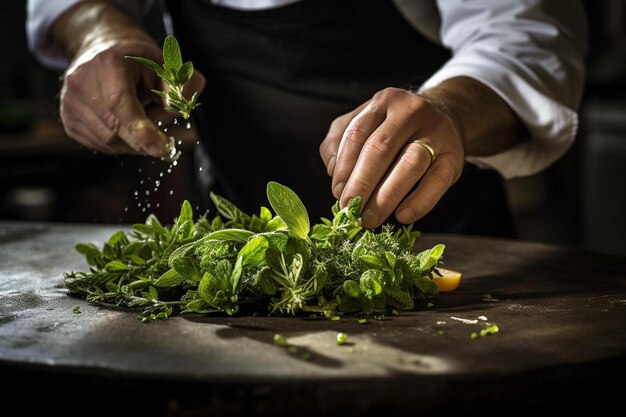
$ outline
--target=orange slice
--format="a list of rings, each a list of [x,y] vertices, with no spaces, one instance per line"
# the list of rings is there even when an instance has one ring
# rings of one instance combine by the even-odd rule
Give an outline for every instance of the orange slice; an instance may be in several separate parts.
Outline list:
[[[447,292],[455,290],[459,285],[461,278],[461,273],[457,271],[450,270],[442,268],[436,268],[443,276],[439,276],[435,273],[433,273],[433,280],[437,286],[440,292]]]

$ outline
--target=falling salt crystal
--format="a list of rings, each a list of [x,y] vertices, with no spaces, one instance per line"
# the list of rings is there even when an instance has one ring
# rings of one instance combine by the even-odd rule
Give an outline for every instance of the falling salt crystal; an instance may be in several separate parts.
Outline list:
[[[187,122],[186,127],[188,129],[192,128],[191,127],[191,123],[189,122]]]
[[[128,207],[125,207],[124,210],[126,213],[128,211]]]
[[[161,121],[157,121],[157,126],[160,126],[158,127],[162,126],[163,122]]]
[[[173,161],[172,165],[175,166],[177,166],[177,161]]]
[[[177,145],[182,145],[182,140],[178,140]]]
[[[150,195],[150,191],[148,190],[146,190],[145,193],[146,195]]]
[[[146,210],[146,208],[144,208],[143,207],[142,212],[145,212]]]
[[[157,186],[157,188],[160,184],[160,180],[156,180],[155,182],[155,186]]]
[[[444,325],[447,323],[444,321],[437,321],[437,323],[435,324],[440,325]]]
[[[156,188],[155,186],[154,191],[157,192],[158,190],[157,186]]]
[[[196,142],[196,145],[199,145],[200,143],[200,142],[198,139]]]
[[[156,207],[159,208],[160,207],[160,203],[156,203]]]
[[[487,321],[488,320],[486,316],[479,316],[478,319],[483,321]]]
[[[195,208],[196,211],[199,211],[200,209],[199,205],[198,207],[197,205]]]
[[[172,195],[173,195],[174,191],[173,193],[173,190],[170,190],[169,194]]]
[[[134,191],[134,195],[138,195],[138,191],[136,191],[138,190]]]
[[[167,132],[168,130],[169,129],[165,128],[164,127],[163,132]]]
[[[147,205],[147,208],[150,208],[151,206],[151,205],[149,202]]]
[[[172,172],[172,169],[170,168],[168,168],[167,172],[170,173]]]
[[[139,168],[138,171],[140,174],[142,172],[142,168]]]
[[[175,117],[173,121],[174,125],[178,125],[179,123],[178,119],[176,118]]]
[[[159,175],[161,177],[163,177],[163,172],[160,172]]]
[[[200,173],[203,169],[203,167],[200,167],[199,170]]]
[[[142,180],[141,179],[140,184],[143,184],[145,182]]]

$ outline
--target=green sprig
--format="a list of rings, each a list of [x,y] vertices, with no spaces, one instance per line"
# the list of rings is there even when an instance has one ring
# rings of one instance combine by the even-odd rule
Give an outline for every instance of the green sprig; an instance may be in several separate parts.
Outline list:
[[[169,89],[164,91],[153,89],[152,92],[167,100],[169,104],[165,109],[180,112],[184,119],[189,119],[191,111],[201,105],[197,102],[198,92],[194,92],[190,99],[186,99],[183,94],[184,86],[193,76],[194,68],[192,62],[188,61],[183,63],[180,47],[175,37],[171,35],[166,37],[163,46],[163,66],[147,58],[132,56],[125,56],[125,58],[138,62],[145,65],[151,69],[168,85]]]

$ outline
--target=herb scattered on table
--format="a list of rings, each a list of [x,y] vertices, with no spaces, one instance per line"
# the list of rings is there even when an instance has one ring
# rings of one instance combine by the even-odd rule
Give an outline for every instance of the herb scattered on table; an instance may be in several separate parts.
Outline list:
[[[277,346],[281,347],[285,347],[288,346],[288,340],[284,335],[280,334],[275,334],[274,337],[274,342]]]
[[[489,302],[495,302],[499,301],[498,299],[491,297],[493,296],[489,293],[486,293],[481,296],[482,301]]]
[[[367,323],[367,319],[365,318],[360,318],[359,320],[358,318],[358,323],[361,324],[365,324]]]
[[[376,319],[384,319],[384,313],[413,309],[415,301],[427,300],[439,292],[431,277],[444,252],[444,245],[440,244],[417,254],[412,251],[418,234],[411,225],[396,229],[387,224],[378,232],[363,229],[360,220],[360,198],[354,198],[342,209],[337,202],[332,208],[332,217],[311,226],[306,209],[296,194],[289,188],[271,181],[267,187],[268,199],[276,214],[262,206],[258,214],[248,215],[223,197],[210,194],[218,212],[211,220],[205,215],[194,220],[191,204],[186,200],[172,226],[165,226],[153,215],[148,216],[144,224],[135,224],[131,232],[119,231],[110,236],[101,249],[91,243],[79,243],[76,250],[85,256],[90,269],[84,272],[72,272],[65,275],[65,282],[71,293],[93,302],[139,309],[143,321],[167,318],[175,313],[217,313],[236,314],[242,306],[256,312],[265,309],[271,314],[320,313],[335,320],[345,313],[377,314]]]
[[[337,333],[336,338],[336,342],[339,346],[343,345],[347,342],[348,338],[348,334],[340,332],[341,333]]]
[[[72,310],[74,314],[80,314],[82,313],[79,305],[78,305],[76,306],[72,309]]]
[[[193,76],[194,69],[193,65],[190,61],[183,63],[181,52],[178,42],[175,37],[170,35],[166,37],[163,46],[163,66],[147,58],[132,56],[125,56],[125,58],[144,64],[154,71],[165,83],[168,87],[167,91],[156,90],[152,90],[152,92],[167,100],[168,105],[165,109],[177,111],[182,115],[184,119],[189,119],[191,111],[201,105],[197,103],[198,93],[194,92],[190,99],[186,99],[183,94],[184,86]]]
[[[486,324],[486,326],[478,332],[473,332],[470,334],[470,338],[474,340],[480,337],[484,337],[494,335],[499,332],[499,327],[495,324]]]

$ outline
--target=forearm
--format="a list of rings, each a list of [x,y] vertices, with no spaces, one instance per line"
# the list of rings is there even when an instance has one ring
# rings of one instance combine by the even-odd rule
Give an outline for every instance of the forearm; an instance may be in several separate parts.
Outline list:
[[[507,104],[495,92],[476,80],[466,77],[456,77],[445,81],[436,87],[424,91],[421,95],[428,99],[450,117],[458,133],[463,140],[466,156],[489,156],[506,150],[518,143],[528,138],[528,133],[520,120]]]
[[[62,14],[52,27],[50,31],[50,37],[55,46],[62,50],[67,58],[71,60],[80,52],[100,44],[117,40],[134,40],[153,43],[152,38],[129,16],[113,2],[105,0],[86,0],[78,3]]]

